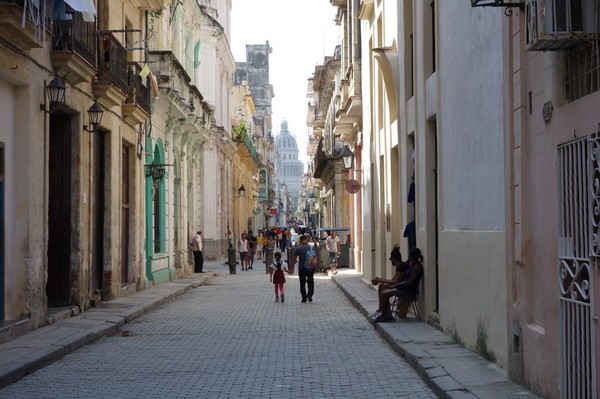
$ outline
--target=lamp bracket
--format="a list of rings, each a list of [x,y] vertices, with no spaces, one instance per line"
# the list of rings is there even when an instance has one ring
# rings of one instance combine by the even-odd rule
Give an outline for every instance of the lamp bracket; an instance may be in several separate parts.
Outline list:
[[[506,2],[503,0],[471,0],[471,6],[474,7],[506,7],[504,12],[506,16],[511,16],[513,13],[510,7],[517,7],[521,10],[524,10],[525,4],[520,2]]]
[[[94,133],[96,130],[97,129],[97,125],[93,124],[91,124],[91,129],[88,129],[88,125],[83,125],[83,131],[89,132],[90,133]]]

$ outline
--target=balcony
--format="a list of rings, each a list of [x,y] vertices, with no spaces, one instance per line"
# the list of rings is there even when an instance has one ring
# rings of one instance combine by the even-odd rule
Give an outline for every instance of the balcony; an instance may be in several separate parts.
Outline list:
[[[95,22],[85,22],[82,17],[81,13],[73,13],[70,20],[58,19],[54,21],[54,38],[52,42],[51,59],[52,65],[55,70],[60,76],[64,76],[66,80],[73,84],[84,82],[90,82],[96,74],[96,59],[97,49],[96,26]]]
[[[313,178],[320,179],[328,166],[335,160],[340,158],[333,155],[326,154],[323,148],[323,142],[322,138],[319,142],[316,153],[313,159],[314,165],[314,169]]]
[[[335,118],[334,132],[337,136],[341,136],[342,140],[345,141],[351,142],[355,127],[360,125],[362,118],[362,99],[360,95],[355,93],[356,84],[352,69],[351,67],[348,73],[349,77],[341,80],[341,90],[340,107],[336,113]]]
[[[29,14],[24,12],[24,0],[16,0],[12,1],[0,1],[0,36],[9,39],[10,43],[25,51],[35,48],[43,48],[45,39],[50,39],[50,32],[46,30],[46,20],[42,18],[40,21],[33,21],[29,16]],[[25,20],[25,27],[21,24]]]
[[[93,84],[93,94],[103,106],[109,108],[117,105],[121,105],[126,98],[127,88],[127,51],[111,32],[100,36],[98,40],[99,46],[97,69],[97,74]]]
[[[168,2],[165,0],[132,0],[133,5],[139,9],[142,10],[159,10],[163,8],[166,4]],[[171,3],[170,0],[169,3]]]
[[[122,114],[126,122],[133,125],[144,123],[147,118],[149,117],[151,109],[150,104],[150,89],[149,80],[146,75],[145,82],[140,75],[142,69],[137,63],[135,64],[129,65],[127,79],[127,96],[124,103],[122,105]]]

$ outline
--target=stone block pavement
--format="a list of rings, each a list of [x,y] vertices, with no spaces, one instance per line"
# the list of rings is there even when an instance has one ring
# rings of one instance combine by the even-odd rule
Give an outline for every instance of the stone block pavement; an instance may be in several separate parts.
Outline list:
[[[99,307],[74,315],[72,311],[65,312],[65,318],[53,317],[54,323],[22,335],[0,345],[0,388],[4,387],[82,347],[107,335],[115,333],[124,324],[194,288],[205,284],[218,277],[214,272],[196,274],[141,291],[128,296],[105,302]],[[393,350],[406,359],[440,398],[539,398],[537,396],[509,380],[503,370],[467,349],[453,342],[451,338],[427,323],[409,318],[390,323],[372,323],[374,329],[386,340]],[[377,308],[377,292],[352,269],[340,269],[339,273],[331,278],[357,309],[368,318],[368,314]],[[205,269],[228,273],[228,268],[221,262],[205,262]]]

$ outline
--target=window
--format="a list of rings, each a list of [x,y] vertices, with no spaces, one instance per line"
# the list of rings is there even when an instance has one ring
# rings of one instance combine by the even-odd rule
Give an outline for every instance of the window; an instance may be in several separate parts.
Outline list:
[[[566,51],[565,54],[565,100],[569,101],[573,101],[599,90],[600,61],[599,59],[600,55],[597,45],[585,44]]]

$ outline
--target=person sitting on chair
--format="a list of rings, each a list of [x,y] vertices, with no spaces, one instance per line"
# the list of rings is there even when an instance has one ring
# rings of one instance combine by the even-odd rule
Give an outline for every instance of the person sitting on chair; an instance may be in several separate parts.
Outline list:
[[[376,277],[370,281],[374,285],[378,285],[378,294],[379,302],[378,304],[379,308],[373,313],[368,316],[375,319],[381,315],[382,303],[387,301],[389,304],[389,297],[383,297],[382,292],[388,289],[392,286],[401,282],[403,279],[409,267],[402,259],[402,257],[399,246],[396,244],[391,252],[389,259],[396,268],[395,273],[392,279],[385,279],[380,277]]]
[[[414,248],[409,253],[409,257],[408,261],[409,267],[404,276],[403,280],[399,283],[391,286],[390,288],[383,290],[380,296],[380,305],[381,314],[374,319],[375,322],[388,322],[394,320],[390,306],[390,298],[396,296],[401,299],[413,299],[418,294],[419,284],[423,275],[423,267],[421,263],[423,259],[421,252],[419,248]]]

